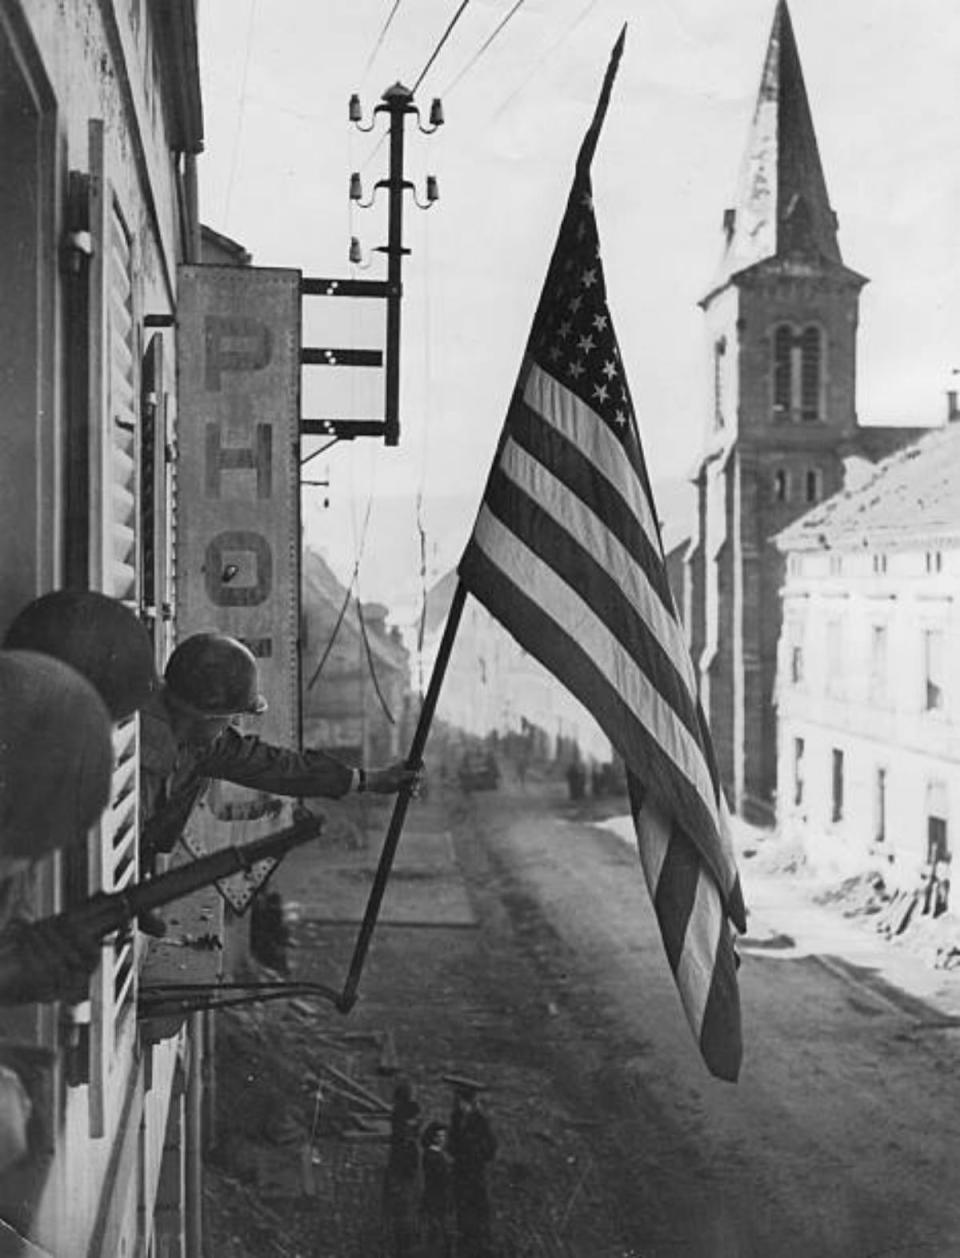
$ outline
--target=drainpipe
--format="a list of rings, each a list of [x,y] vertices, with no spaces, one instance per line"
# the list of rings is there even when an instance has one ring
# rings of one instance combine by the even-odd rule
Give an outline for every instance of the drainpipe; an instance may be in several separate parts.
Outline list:
[[[189,1060],[186,1097],[186,1147],[185,1154],[186,1208],[185,1212],[186,1258],[203,1258],[203,1230],[202,1207],[203,1177],[202,1120],[203,1106],[204,1018],[203,1012],[193,1012],[189,1018]]]
[[[198,201],[197,155],[193,152],[185,152],[184,157],[184,189],[186,204],[186,239],[185,243],[188,263],[200,263],[200,244],[201,240]]]

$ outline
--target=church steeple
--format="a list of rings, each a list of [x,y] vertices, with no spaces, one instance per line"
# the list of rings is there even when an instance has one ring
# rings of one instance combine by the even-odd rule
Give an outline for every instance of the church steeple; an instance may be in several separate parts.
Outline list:
[[[830,205],[793,29],[786,0],[778,0],[758,95],[739,180],[735,207],[724,214],[726,244],[719,284],[725,283],[733,274],[766,259],[798,257],[810,262],[843,265],[838,243],[836,217]]]

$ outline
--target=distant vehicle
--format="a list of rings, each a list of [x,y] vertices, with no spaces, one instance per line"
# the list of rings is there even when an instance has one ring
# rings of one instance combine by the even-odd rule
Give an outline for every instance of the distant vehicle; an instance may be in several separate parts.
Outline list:
[[[464,753],[458,769],[458,779],[461,789],[465,791],[480,790],[494,790],[498,788],[500,780],[500,771],[496,760],[491,752],[474,751]]]

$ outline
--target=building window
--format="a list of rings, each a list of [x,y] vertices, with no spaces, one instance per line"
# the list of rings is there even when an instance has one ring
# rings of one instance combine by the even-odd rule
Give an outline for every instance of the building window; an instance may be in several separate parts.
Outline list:
[[[723,404],[723,373],[722,366],[727,347],[726,338],[722,336],[714,343],[713,352],[714,426],[717,431],[725,427]]]
[[[934,866],[937,862],[949,860],[950,855],[948,837],[948,796],[945,782],[940,781],[930,781],[927,786],[926,797],[927,829],[927,862]]]
[[[822,374],[821,365],[821,332],[816,326],[807,326],[800,336],[800,404],[801,418],[805,421],[820,419],[820,399]]]
[[[934,552],[926,552],[925,559],[925,566],[927,574],[938,573],[942,572],[942,555],[940,551]]]
[[[829,561],[829,572],[831,576],[837,576],[842,574],[843,570],[843,563],[842,556],[836,555],[831,555]]]
[[[774,497],[777,502],[785,502],[789,500],[789,474],[787,470],[780,468],[775,471],[773,479],[773,489]]]
[[[886,625],[874,625],[871,630],[869,695],[871,701],[875,704],[883,704],[886,699],[887,675],[887,646],[888,640],[887,629]]]
[[[831,819],[834,823],[839,822],[843,819],[844,807],[844,754],[842,750],[834,748],[832,752],[832,800]]]
[[[801,685],[804,679],[804,658],[802,645],[793,645],[791,652],[791,680],[794,685]]]
[[[878,575],[886,574],[887,569],[887,556],[884,554],[875,554],[872,559],[873,572]]]
[[[805,743],[804,738],[796,737],[794,741],[794,805],[799,806],[803,804],[804,790],[804,765]]]
[[[887,772],[885,767],[877,767],[875,772],[874,785],[874,839],[876,843],[884,843],[886,836],[886,780]]]
[[[798,331],[792,324],[780,324],[773,332],[773,410],[775,419],[786,420],[816,421],[822,418],[822,400],[824,340],[821,330],[816,325],[809,325]]]
[[[807,503],[815,503],[821,500],[822,494],[822,475],[819,469],[808,469],[805,476],[805,499]]]
[[[943,633],[939,630],[925,630],[923,635],[924,673],[925,684],[924,705],[926,711],[938,711],[944,708]]]

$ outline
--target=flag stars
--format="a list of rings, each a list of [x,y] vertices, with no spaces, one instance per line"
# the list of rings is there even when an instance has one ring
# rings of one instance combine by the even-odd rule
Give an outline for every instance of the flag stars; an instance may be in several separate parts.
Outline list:
[[[606,384],[598,384],[593,387],[593,396],[602,404],[606,402],[608,398],[609,391]]]
[[[558,330],[558,334],[561,339],[566,339],[569,335],[572,328],[572,324],[570,320],[566,319],[559,324]]]
[[[584,354],[588,354],[593,350],[595,343],[591,335],[584,335],[579,338],[578,343],[578,347]]]
[[[576,233],[576,237],[578,241],[582,241],[586,235],[587,231],[586,221],[580,220],[577,226]]]
[[[577,360],[573,360],[568,365],[568,374],[572,376],[576,381],[584,372],[584,366]]]
[[[592,287],[597,281],[597,277],[596,268],[592,267],[583,271],[581,277],[581,282],[584,287],[588,289]]]
[[[583,301],[582,296],[577,295],[569,300],[568,307],[569,311],[573,314],[575,314],[579,311]]]
[[[604,362],[602,370],[608,381],[611,381],[617,373],[617,368],[614,361],[609,359]]]
[[[624,410],[619,407],[614,416],[616,424],[621,427],[625,426],[627,422],[627,416]]]
[[[593,204],[592,195],[588,192],[585,191],[581,196],[581,205],[589,212],[593,212]]]
[[[592,322],[592,326],[599,332],[603,332],[607,327],[609,321],[606,315],[601,313],[594,316]]]
[[[556,362],[560,359],[562,352],[560,346],[555,344],[556,345],[551,346],[548,352],[551,361]]]

